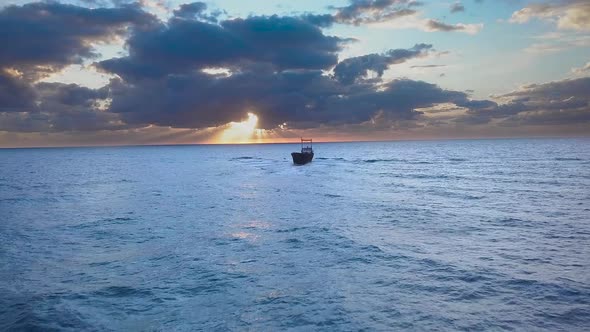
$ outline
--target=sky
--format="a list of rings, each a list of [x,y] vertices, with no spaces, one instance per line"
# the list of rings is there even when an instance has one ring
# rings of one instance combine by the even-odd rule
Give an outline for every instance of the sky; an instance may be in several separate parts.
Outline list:
[[[198,2],[155,0],[98,0],[41,2],[0,0],[0,147],[71,146],[103,145],[296,142],[301,136],[323,141],[589,136],[590,132],[590,3],[586,0],[464,0],[454,1],[378,0],[309,0],[289,1],[222,0]]]

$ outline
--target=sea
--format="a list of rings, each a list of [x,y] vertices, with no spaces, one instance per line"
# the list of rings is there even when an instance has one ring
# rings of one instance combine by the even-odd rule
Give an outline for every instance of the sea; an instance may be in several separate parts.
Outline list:
[[[52,148],[0,150],[0,331],[536,331],[590,331],[590,138],[574,139],[518,139],[325,143],[314,144],[314,162],[303,166],[293,166],[290,153],[299,149],[299,144]]]

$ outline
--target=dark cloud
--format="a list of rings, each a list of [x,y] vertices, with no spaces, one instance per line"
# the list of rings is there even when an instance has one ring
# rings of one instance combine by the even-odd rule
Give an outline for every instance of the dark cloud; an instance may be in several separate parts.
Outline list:
[[[43,102],[50,102],[59,105],[60,107],[64,105],[69,106],[93,107],[97,99],[106,99],[108,96],[108,88],[104,87],[99,89],[92,89],[74,84],[52,83],[43,82],[36,84],[35,88],[43,98]],[[47,104],[41,104],[41,109],[48,112]],[[51,112],[59,112],[60,108],[54,108]]]
[[[108,41],[117,36],[124,36],[130,27],[141,29],[155,23],[156,19],[136,5],[127,5],[116,8],[101,8],[93,9],[51,2],[45,3],[32,3],[21,6],[12,5],[0,9],[0,43],[4,46],[0,54],[0,130],[27,131],[56,131],[74,129],[93,130],[103,128],[111,128],[112,120],[118,116],[99,109],[96,104],[97,100],[106,98],[106,90],[94,90],[73,85],[65,85],[57,83],[34,83],[39,79],[72,64],[79,64],[85,59],[97,56],[92,44],[101,41]]]
[[[335,22],[334,16],[330,14],[323,14],[319,15],[313,14],[305,14],[301,16],[301,19],[313,25],[324,28],[332,26]]]
[[[380,79],[384,72],[390,65],[402,63],[412,58],[419,57],[426,55],[429,50],[432,49],[432,45],[424,44],[416,44],[413,48],[407,49],[398,49],[390,50],[382,54],[370,54],[346,59],[340,62],[334,69],[334,75],[339,81],[345,84],[349,84],[366,76],[370,70],[375,72]]]
[[[414,65],[409,68],[435,68],[446,67],[446,65],[437,65],[431,64],[433,65]]]
[[[467,103],[467,95],[461,92],[443,90],[435,85],[411,80],[397,80],[383,84],[378,88],[372,84],[361,84],[346,85],[318,71],[286,71],[278,73],[269,70],[237,73],[228,77],[217,77],[200,73],[188,75],[170,75],[162,80],[146,80],[132,85],[120,84],[114,89],[111,111],[120,114],[126,123],[137,125],[153,124],[184,128],[202,128],[220,125],[232,121],[239,121],[248,109],[259,115],[261,128],[271,129],[285,122],[292,128],[310,128],[326,125],[355,124],[370,120],[373,115],[380,113],[389,120],[413,119],[420,114],[415,109],[447,102]]]
[[[119,117],[115,114],[107,112],[84,110],[79,110],[71,111],[65,109],[58,113],[35,112],[17,113],[0,113],[0,131],[19,132],[39,132],[50,133],[74,131],[79,132],[89,131],[114,130],[126,129],[130,127],[124,124],[119,121]]]
[[[590,83],[590,77],[575,79],[570,79],[542,84],[527,85],[519,90],[495,97],[503,101],[502,105],[489,102],[470,109],[467,117],[463,119],[469,122],[487,123],[495,119],[506,125],[549,125],[576,124],[590,122]],[[471,105],[460,105],[466,107]]]
[[[289,17],[280,17],[275,15],[268,17],[252,17],[245,19],[226,20],[220,24],[231,33],[240,37],[248,55],[248,59],[270,63],[282,69],[291,68],[322,69],[329,68],[337,62],[337,52],[341,50],[341,45],[345,40],[337,37],[327,36],[317,27],[299,18]]]
[[[428,20],[427,25],[428,29],[434,31],[447,31],[445,32],[463,30],[466,28],[464,26],[460,25],[454,25],[446,24],[442,22],[435,20],[430,19],[432,20]]]
[[[458,2],[453,4],[452,4],[450,8],[450,12],[453,13],[461,12],[465,11],[465,9],[464,5]]]
[[[0,131],[27,133],[36,132],[42,132],[44,133],[51,132],[51,125],[47,115],[45,114],[33,112],[0,112]]]
[[[264,16],[219,20],[219,15],[208,12],[204,2],[181,5],[167,22],[162,22],[133,5],[111,8],[91,9],[54,3],[38,3],[21,6],[10,6],[0,10],[0,41],[9,46],[0,52],[0,131],[33,132],[89,132],[144,128],[149,126],[204,129],[242,120],[246,112],[251,111],[260,116],[259,128],[273,129],[286,122],[290,128],[306,129],[321,128],[362,128],[368,122],[379,128],[417,127],[423,123],[439,124],[419,110],[446,105],[466,114],[455,121],[474,124],[502,123],[506,125],[519,124],[583,123],[588,120],[589,78],[528,86],[514,92],[496,97],[498,101],[469,99],[468,93],[443,89],[435,84],[407,79],[383,81],[382,76],[389,66],[429,54],[432,45],[418,44],[408,49],[394,49],[381,54],[369,54],[338,61],[338,55],[348,39],[327,35],[321,28],[337,22],[352,24],[375,22],[410,13],[420,4],[414,1],[390,0],[356,0],[346,7],[336,8],[336,15]],[[41,83],[37,80],[48,73],[96,56],[92,43],[109,40],[116,36],[126,36],[127,56],[100,61],[94,65],[100,70],[117,75],[106,87],[92,89],[73,84]],[[450,31],[472,28],[465,25],[449,25],[430,19],[429,30]],[[365,79],[370,71],[377,74],[373,79]],[[212,68],[224,68],[220,73],[211,72]],[[412,66],[433,68],[442,65]]]
[[[107,111],[105,106],[101,105],[101,101],[105,100],[109,92],[107,88],[93,89],[82,87],[76,84],[50,83],[39,83],[34,86],[37,101],[34,108],[28,108],[22,107],[13,112],[0,112],[0,130],[28,132],[47,132],[80,131],[113,130],[126,128],[130,127],[121,122],[118,115]]]
[[[343,7],[333,7],[336,11],[333,17],[335,22],[341,23],[358,25],[366,23],[371,23],[387,21],[396,18],[416,14],[414,7],[422,5],[422,3],[417,1],[403,0],[351,0],[350,5]]]
[[[367,122],[376,112],[389,119],[412,119],[420,114],[413,109],[431,105],[435,102],[449,102],[455,99],[464,100],[466,95],[459,92],[446,91],[428,83],[405,80],[382,84],[381,80],[365,81],[361,79],[370,71],[375,71],[379,78],[390,65],[425,55],[433,46],[419,43],[412,48],[391,50],[383,54],[374,54],[337,61],[343,39],[324,35],[317,22],[320,18],[313,16],[294,17],[258,16],[244,19],[223,20],[218,24],[174,18],[154,29],[137,31],[128,41],[129,56],[100,62],[96,66],[102,70],[118,74],[122,79],[110,84],[112,101],[110,112],[119,114],[125,123],[138,126],[151,124],[184,128],[203,128],[221,125],[231,121],[240,121],[249,109],[259,115],[261,127],[269,129],[286,122],[292,127],[301,128]],[[229,75],[210,75],[201,70],[220,66],[229,70]],[[333,78],[322,71],[333,69]]]
[[[15,77],[7,72],[0,71],[0,112],[29,111],[35,108],[34,100],[36,99],[36,92],[29,84]]]
[[[174,10],[173,13],[174,16],[180,18],[192,19],[196,18],[205,21],[214,23],[218,23],[218,17],[225,12],[218,10],[210,14],[206,13],[207,8],[207,4],[203,2],[192,2],[194,3],[181,4],[178,9]]]
[[[154,23],[154,17],[134,5],[130,5],[118,8],[101,8],[93,9],[51,2],[45,3],[32,3],[21,6],[8,6],[0,10],[0,44],[4,46],[0,54],[0,68],[16,68],[23,72],[25,78],[35,79],[40,75],[57,70],[74,63],[80,63],[86,58],[91,58],[97,55],[92,46],[93,42],[110,40],[115,36],[124,34],[128,25],[141,26],[146,26]],[[45,71],[38,71],[42,65]]]
[[[241,67],[254,63],[264,63],[272,66],[279,70],[290,69],[328,69],[337,63],[337,55],[346,39],[324,35],[320,28],[306,20],[298,17],[260,16],[221,21],[219,25],[195,20],[178,19],[174,17],[166,24],[162,24],[150,30],[137,31],[128,41],[129,57],[108,60],[98,63],[97,67],[105,71],[116,73],[128,79],[161,76],[167,73],[182,73],[188,70],[196,70],[208,67],[226,67],[230,68]]]
[[[173,11],[174,16],[178,17],[193,18],[201,15],[205,12],[207,8],[207,4],[203,2],[192,2],[194,3],[181,4],[178,9]]]
[[[350,0],[350,5],[341,7],[328,7],[335,11],[334,14],[325,14],[321,15],[309,14],[302,15],[301,18],[319,27],[329,27],[336,23],[356,25],[387,22],[406,16],[419,16],[417,8],[423,5],[421,1],[403,0]],[[446,24],[437,20],[429,19],[416,19],[416,27],[426,31],[435,31],[452,32],[456,31],[473,34],[477,33],[483,28],[483,24]],[[460,1],[450,6],[451,13],[453,13],[466,10]]]

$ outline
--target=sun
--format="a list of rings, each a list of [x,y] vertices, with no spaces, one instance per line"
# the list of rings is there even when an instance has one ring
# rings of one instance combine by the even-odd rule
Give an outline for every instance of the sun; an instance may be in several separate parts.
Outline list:
[[[249,112],[247,114],[248,118],[244,121],[240,122],[230,122],[225,130],[221,134],[218,140],[219,143],[249,143],[255,135],[257,130],[256,127],[258,123],[258,116],[254,114]]]

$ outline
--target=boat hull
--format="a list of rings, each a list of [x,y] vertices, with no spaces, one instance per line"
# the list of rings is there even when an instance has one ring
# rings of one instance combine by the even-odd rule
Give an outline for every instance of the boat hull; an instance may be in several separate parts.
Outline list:
[[[293,159],[293,163],[297,165],[303,165],[308,163],[312,161],[314,154],[312,153],[304,153],[294,152],[292,153],[291,154]]]

